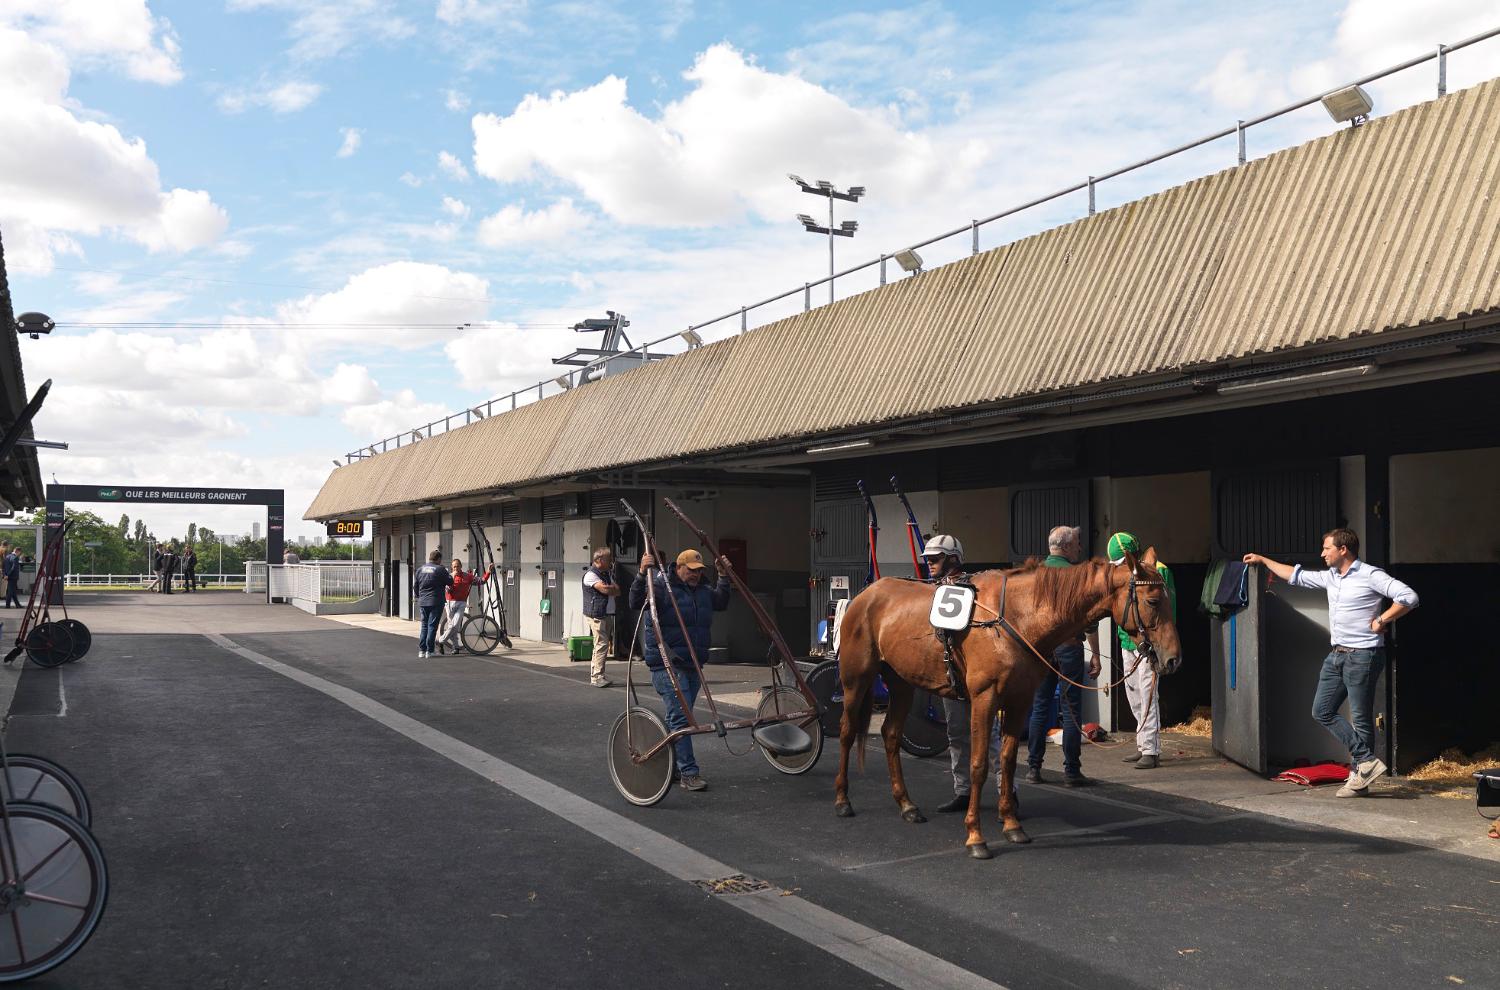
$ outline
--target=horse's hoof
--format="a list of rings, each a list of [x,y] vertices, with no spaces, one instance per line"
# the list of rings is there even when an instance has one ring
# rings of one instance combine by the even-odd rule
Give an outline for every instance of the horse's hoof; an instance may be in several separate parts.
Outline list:
[[[918,807],[912,807],[902,811],[901,816],[904,821],[915,824],[924,823],[928,820],[920,811]]]
[[[984,841],[967,846],[971,858],[982,860],[987,860],[992,859],[994,855]]]
[[[835,810],[836,816],[846,818],[856,816],[852,805],[846,802],[835,804]]]
[[[1018,828],[1012,829],[1008,829],[1004,831],[1005,838],[1012,844],[1028,844],[1032,841],[1022,828]]]

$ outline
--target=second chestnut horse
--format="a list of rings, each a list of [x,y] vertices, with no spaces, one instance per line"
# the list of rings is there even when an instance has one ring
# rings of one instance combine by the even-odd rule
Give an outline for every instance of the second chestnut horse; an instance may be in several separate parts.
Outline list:
[[[1023,713],[1028,712],[1055,648],[1109,615],[1129,634],[1158,675],[1177,669],[1181,650],[1166,586],[1157,568],[1154,547],[1117,565],[1097,558],[1066,569],[1043,567],[1033,561],[1018,569],[969,575],[978,597],[969,628],[952,634],[953,654],[971,704],[970,804],[965,819],[968,852],[977,859],[992,857],[980,829],[980,800],[987,769],[990,726],[1000,710],[1015,714],[1002,726],[1000,812],[1007,840],[1018,843],[1030,842],[1019,822],[1012,786]],[[858,744],[862,763],[864,742],[873,711],[873,685],[884,664],[888,670],[889,704],[882,731],[893,796],[905,820],[918,823],[926,820],[906,791],[900,759],[900,739],[916,686],[952,698],[945,671],[943,646],[929,622],[934,586],[914,581],[885,577],[852,599],[842,623],[839,666],[844,702],[835,808],[841,818],[854,815],[847,792],[850,751]]]

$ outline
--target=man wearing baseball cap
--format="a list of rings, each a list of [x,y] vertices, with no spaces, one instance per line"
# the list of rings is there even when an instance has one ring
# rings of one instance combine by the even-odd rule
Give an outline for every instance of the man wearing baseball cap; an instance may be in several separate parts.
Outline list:
[[[730,596],[727,559],[721,557],[714,561],[720,577],[711,588],[702,581],[708,569],[697,549],[686,549],[678,555],[669,577],[658,570],[649,578],[654,581],[663,642],[659,642],[653,622],[645,621],[644,656],[655,688],[664,701],[667,725],[672,732],[689,727],[687,716],[665,666],[670,661],[687,706],[691,711],[702,683],[692,661],[693,653],[706,662],[711,640],[712,613],[727,610]],[[689,791],[703,791],[708,786],[695,759],[690,736],[682,736],[674,744],[680,786]],[[630,604],[633,611],[648,608],[647,575],[657,563],[650,553],[642,556],[639,569],[630,589]]]
[[[1137,725],[1136,741],[1138,749],[1137,754],[1125,758],[1125,762],[1134,763],[1137,770],[1155,769],[1159,766],[1160,742],[1160,716],[1156,674],[1149,664],[1139,659],[1134,641],[1124,628],[1117,626],[1117,637],[1127,697]],[[1132,533],[1122,531],[1114,534],[1108,540],[1106,553],[1113,565],[1125,565],[1129,556],[1139,558],[1142,551],[1138,540]],[[1175,623],[1177,597],[1174,578],[1165,564],[1158,562],[1156,566],[1164,581],[1172,604],[1172,616]]]

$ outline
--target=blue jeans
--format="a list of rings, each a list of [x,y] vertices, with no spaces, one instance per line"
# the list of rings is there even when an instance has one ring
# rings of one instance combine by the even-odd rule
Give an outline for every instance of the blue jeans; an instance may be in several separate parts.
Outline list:
[[[689,727],[689,722],[673,688],[670,676],[665,669],[652,669],[651,674],[652,684],[665,703],[666,722],[670,733]],[[691,736],[683,736],[674,743],[677,768],[677,773],[683,777],[697,776],[701,772],[694,755]],[[702,683],[696,672],[673,667],[689,709],[693,706]]]
[[[420,605],[419,651],[429,653],[434,652],[436,648],[436,633],[444,607],[440,604],[435,605]]]
[[[1058,722],[1062,728],[1063,767],[1065,774],[1074,775],[1081,771],[1081,741],[1082,688],[1059,680],[1058,674],[1049,669],[1034,697],[1028,726],[1028,762],[1030,767],[1040,770],[1044,762],[1054,697],[1058,703]],[[1083,644],[1071,643],[1055,648],[1052,662],[1065,677],[1081,684],[1086,676]]]
[[[1376,757],[1373,747],[1373,711],[1376,686],[1385,664],[1385,652],[1383,647],[1342,652],[1332,651],[1324,659],[1312,708],[1312,717],[1338,739],[1349,752],[1355,767]],[[1346,697],[1350,707],[1350,719],[1346,720],[1338,713]]]

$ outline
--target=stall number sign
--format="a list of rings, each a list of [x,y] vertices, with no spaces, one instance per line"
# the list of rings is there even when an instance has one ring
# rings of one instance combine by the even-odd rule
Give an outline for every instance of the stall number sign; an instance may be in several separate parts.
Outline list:
[[[516,571],[513,569],[507,569],[505,572],[505,577],[506,583],[510,583],[512,584],[516,582]]]
[[[363,537],[365,533],[365,520],[336,520],[327,523],[327,535],[331,537]]]
[[[930,624],[936,628],[955,631],[966,629],[970,622],[976,599],[975,588],[967,585],[940,585],[935,590],[930,616]]]
[[[849,578],[847,575],[835,575],[830,577],[830,590],[837,591],[848,591],[850,587]]]
[[[557,587],[557,572],[554,570],[550,570],[546,572],[546,585],[549,589]]]

